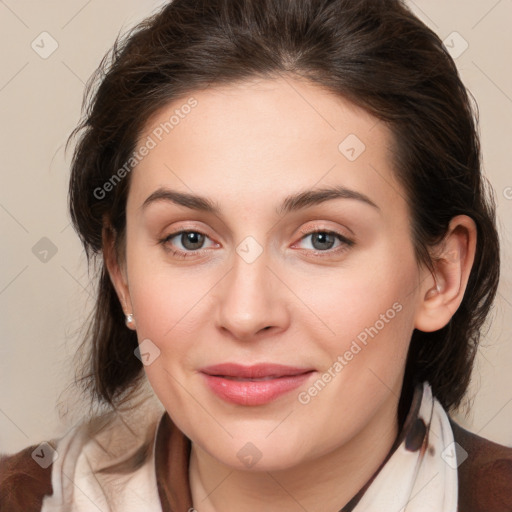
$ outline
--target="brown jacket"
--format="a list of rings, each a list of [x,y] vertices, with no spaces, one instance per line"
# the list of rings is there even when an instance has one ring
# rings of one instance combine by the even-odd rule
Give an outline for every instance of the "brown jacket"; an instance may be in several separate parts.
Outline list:
[[[468,454],[468,458],[459,467],[458,473],[459,479],[459,512],[512,512],[512,449],[489,441],[465,430],[451,420],[455,440]],[[34,462],[31,455],[37,445],[33,445],[13,455],[0,457],[0,512],[35,512],[41,509],[43,497],[52,494],[51,475],[51,467],[44,469]],[[167,487],[166,483],[158,480],[163,512],[175,512],[161,490]],[[180,449],[176,454],[181,464],[185,462],[183,454],[187,452]],[[169,446],[167,441],[164,446]]]
[[[512,512],[512,448],[505,447],[482,438],[468,431],[451,421],[455,441],[468,452],[468,459],[459,466],[458,474],[459,482],[459,499],[458,508],[459,512]]]

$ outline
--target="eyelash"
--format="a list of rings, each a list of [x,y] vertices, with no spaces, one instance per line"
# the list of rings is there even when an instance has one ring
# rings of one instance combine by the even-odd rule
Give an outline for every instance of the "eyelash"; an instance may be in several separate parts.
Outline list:
[[[307,237],[318,233],[335,236],[342,244],[342,245],[334,249],[328,249],[323,251],[319,250],[311,250],[307,249],[304,251],[311,253],[319,257],[327,257],[344,252],[354,245],[354,241],[335,231],[325,229],[318,228],[310,230],[304,230],[299,232],[303,235],[300,240],[301,241]],[[206,249],[200,249],[188,251],[184,251],[177,249],[173,249],[168,246],[170,240],[180,235],[187,233],[195,233],[210,238],[206,234],[198,230],[192,230],[181,230],[170,234],[159,240],[159,243],[163,245],[167,251],[171,252],[173,256],[183,259],[196,256]]]
[[[319,257],[330,257],[342,254],[355,244],[355,242],[340,233],[335,231],[322,228],[313,228],[315,229],[304,230],[300,230],[300,233],[303,235],[300,240],[301,241],[307,237],[314,234],[319,233],[327,235],[331,235],[338,239],[342,243],[339,247],[332,249],[328,249],[323,251],[319,250],[312,250],[306,249],[305,251]]]
[[[196,256],[200,253],[206,249],[201,249],[189,251],[184,251],[177,249],[173,249],[168,246],[169,241],[174,238],[180,235],[187,233],[195,233],[210,238],[206,234],[201,231],[197,230],[188,229],[184,229],[170,234],[159,240],[159,243],[163,245],[166,250],[170,252],[173,256],[184,259],[190,257]]]

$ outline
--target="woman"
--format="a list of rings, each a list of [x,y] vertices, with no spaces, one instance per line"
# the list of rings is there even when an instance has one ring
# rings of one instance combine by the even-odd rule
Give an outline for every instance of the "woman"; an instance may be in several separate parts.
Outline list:
[[[203,512],[240,510],[377,511],[512,511],[512,451],[462,430],[449,416],[467,390],[482,326],[497,291],[499,254],[493,203],[481,174],[479,142],[469,97],[442,42],[399,1],[174,0],[119,43],[97,73],[98,88],[92,91],[72,163],[69,210],[88,257],[98,256],[101,270],[95,314],[86,343],[91,347],[90,368],[82,380],[95,398],[113,410],[73,428],[67,435],[2,460],[2,510],[150,510]],[[145,397],[146,382],[158,401]]]

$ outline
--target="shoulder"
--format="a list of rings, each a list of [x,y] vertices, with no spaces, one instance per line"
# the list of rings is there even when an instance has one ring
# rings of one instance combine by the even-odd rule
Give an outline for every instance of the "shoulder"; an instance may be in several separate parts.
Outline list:
[[[23,512],[41,511],[44,495],[52,495],[51,472],[51,465],[45,468],[34,460],[32,454],[37,453],[38,445],[32,445],[12,455],[0,455],[0,509],[4,512]]]
[[[149,402],[137,403],[138,407],[125,411],[114,410],[80,420],[62,435],[39,445],[32,445],[12,455],[0,454],[0,512],[34,512],[44,510],[70,511],[81,499],[74,482],[78,478],[96,498],[98,504],[107,509],[114,501],[119,510],[141,510],[132,493],[118,493],[123,483],[146,486],[148,496],[152,493],[151,483],[154,454],[154,444],[156,431],[163,414],[161,405]],[[132,502],[127,507],[128,499]]]
[[[458,469],[459,487],[459,512],[512,512],[512,448],[501,445],[488,440],[466,430],[450,419],[455,441],[468,455],[461,451],[465,459],[460,464]]]

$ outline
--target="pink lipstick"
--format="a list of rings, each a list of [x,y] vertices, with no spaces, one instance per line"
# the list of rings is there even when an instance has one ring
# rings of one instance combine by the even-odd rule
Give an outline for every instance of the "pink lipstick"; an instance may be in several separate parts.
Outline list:
[[[282,395],[300,386],[312,375],[315,369],[307,368],[300,368],[268,363],[247,366],[233,363],[225,363],[204,368],[200,370],[204,376],[210,389],[221,398],[229,402],[241,405],[251,406],[262,405],[270,402]]]

